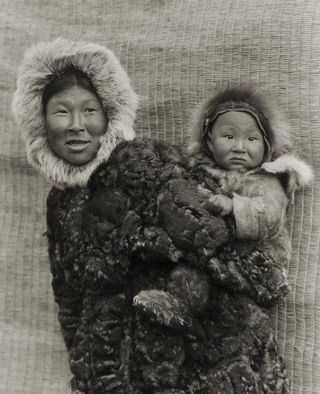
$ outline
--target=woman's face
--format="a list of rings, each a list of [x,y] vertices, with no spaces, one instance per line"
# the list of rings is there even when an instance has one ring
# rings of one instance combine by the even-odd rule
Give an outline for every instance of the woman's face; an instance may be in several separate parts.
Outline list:
[[[218,116],[208,136],[208,146],[212,153],[215,161],[221,168],[232,170],[248,170],[256,167],[262,162],[265,151],[265,144],[263,136],[259,127],[254,117],[245,112],[235,111],[230,111]]]
[[[51,148],[58,156],[71,163],[77,165],[87,164],[96,154],[101,146],[100,137],[106,132],[107,124],[107,120],[102,107],[98,98],[95,94],[79,86],[73,86],[56,94],[50,98],[47,104],[45,115],[46,128],[49,144]]]

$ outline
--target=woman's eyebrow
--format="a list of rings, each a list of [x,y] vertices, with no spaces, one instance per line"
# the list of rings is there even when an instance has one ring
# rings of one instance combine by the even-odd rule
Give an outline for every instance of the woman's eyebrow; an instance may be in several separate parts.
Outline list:
[[[73,99],[65,98],[58,98],[53,101],[53,105],[60,105],[73,104],[74,100]],[[86,99],[81,102],[81,104],[85,104],[92,103],[97,104],[98,102],[99,101],[93,98],[89,98],[91,99]]]
[[[73,100],[66,99],[68,98],[59,99],[58,97],[58,99],[54,98],[56,99],[52,100],[51,104],[54,105],[62,105],[67,104]]]

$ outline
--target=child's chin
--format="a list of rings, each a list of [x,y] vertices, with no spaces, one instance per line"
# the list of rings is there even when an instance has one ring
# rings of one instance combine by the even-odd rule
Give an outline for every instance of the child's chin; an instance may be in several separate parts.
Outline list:
[[[235,171],[242,172],[249,171],[247,170],[249,169],[244,166],[240,164],[236,164],[229,166],[229,168],[227,169]]]

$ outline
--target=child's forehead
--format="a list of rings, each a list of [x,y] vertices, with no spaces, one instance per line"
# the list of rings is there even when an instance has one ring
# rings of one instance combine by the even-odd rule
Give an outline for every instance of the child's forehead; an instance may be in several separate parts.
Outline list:
[[[264,134],[255,116],[250,114],[251,113],[244,111],[230,110],[218,114],[211,128],[211,132],[227,127],[231,127],[239,131],[250,130],[250,132],[255,131],[263,136]]]
[[[254,116],[249,113],[244,111],[230,110],[231,111],[224,112],[218,115],[214,123],[227,124],[229,123],[234,124],[246,124],[250,125],[250,124],[258,126],[257,122]]]

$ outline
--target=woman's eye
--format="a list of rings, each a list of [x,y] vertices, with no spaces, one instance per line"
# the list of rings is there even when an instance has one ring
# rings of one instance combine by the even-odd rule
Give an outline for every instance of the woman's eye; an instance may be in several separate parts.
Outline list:
[[[89,107],[91,108],[87,108],[86,107],[85,112],[89,113],[93,113],[97,111],[95,110],[97,109],[93,108]]]
[[[57,109],[55,113],[58,114],[67,114],[67,110],[63,109],[58,109],[58,111]]]

